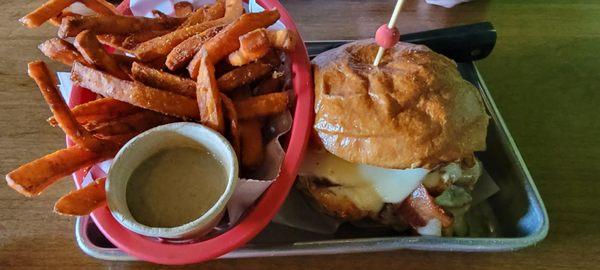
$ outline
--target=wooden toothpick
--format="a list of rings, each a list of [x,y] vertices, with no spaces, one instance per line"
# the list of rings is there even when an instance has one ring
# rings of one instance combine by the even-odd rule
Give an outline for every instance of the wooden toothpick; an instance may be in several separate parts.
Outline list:
[[[395,26],[397,19],[402,7],[404,0],[398,0],[396,4],[393,12],[389,22],[388,21],[387,28],[392,30]],[[374,66],[378,66],[382,58],[385,51],[385,48],[384,48],[380,46],[376,56],[373,63]]]

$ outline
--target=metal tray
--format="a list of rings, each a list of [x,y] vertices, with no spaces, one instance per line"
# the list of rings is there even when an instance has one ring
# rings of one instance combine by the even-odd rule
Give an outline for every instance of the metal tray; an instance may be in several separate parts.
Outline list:
[[[241,248],[223,256],[222,258],[262,257],[277,256],[349,253],[356,252],[369,252],[405,249],[440,251],[459,251],[476,252],[509,251],[531,246],[545,238],[549,225],[548,215],[536,187],[508,130],[475,64],[471,62],[463,62],[457,64],[463,77],[477,87],[480,91],[491,119],[488,131],[486,152],[477,153],[487,171],[501,190],[484,202],[498,222],[495,229],[497,236],[492,238],[455,237],[451,238],[414,236],[403,236],[388,231],[375,233],[342,228],[336,235],[327,236],[294,229],[283,225],[272,223],[252,241]],[[78,245],[87,254],[98,259],[121,261],[136,259],[119,250],[107,240],[88,217],[81,217],[76,220],[75,232]]]

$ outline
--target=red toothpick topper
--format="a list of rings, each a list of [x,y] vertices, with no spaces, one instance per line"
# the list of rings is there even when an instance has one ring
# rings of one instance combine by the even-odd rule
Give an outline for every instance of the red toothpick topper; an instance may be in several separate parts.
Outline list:
[[[377,54],[372,65],[377,66],[381,60],[386,49],[393,47],[399,40],[400,36],[398,29],[395,26],[396,21],[401,9],[404,0],[398,0],[396,4],[392,15],[388,24],[381,25],[376,32],[375,38],[378,45],[380,46]]]

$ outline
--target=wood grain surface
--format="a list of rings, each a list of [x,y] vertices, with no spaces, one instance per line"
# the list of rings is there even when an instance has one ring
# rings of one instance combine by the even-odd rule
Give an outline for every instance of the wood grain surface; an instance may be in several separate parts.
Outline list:
[[[547,239],[535,247],[508,253],[451,253],[408,251],[362,254],[220,260],[188,268],[223,269],[534,269],[600,269],[600,216],[598,212],[600,189],[600,85],[600,1],[573,0],[569,1],[513,0],[491,1],[478,0],[450,9],[426,5],[423,0],[408,0],[397,24],[401,33],[406,33],[486,20],[493,22],[498,32],[498,43],[492,55],[478,64],[539,189],[550,216],[550,231]],[[4,174],[24,163],[64,146],[64,137],[60,130],[48,126],[44,120],[50,113],[33,81],[26,76],[26,63],[36,59],[45,59],[37,49],[38,44],[55,35],[56,28],[46,25],[32,31],[19,24],[18,19],[41,4],[42,0],[2,0],[0,4],[0,125],[0,173]],[[51,213],[54,202],[74,186],[70,180],[64,179],[33,200],[25,198],[4,185],[0,185],[0,269],[21,269],[44,268],[59,269],[134,268],[160,268],[152,264],[140,262],[108,262],[88,257],[78,248],[74,238],[73,220]],[[305,40],[324,39],[354,39],[371,37],[378,26],[386,22],[395,1],[288,0],[282,2],[290,10]],[[53,70],[67,70],[64,66],[52,64]]]

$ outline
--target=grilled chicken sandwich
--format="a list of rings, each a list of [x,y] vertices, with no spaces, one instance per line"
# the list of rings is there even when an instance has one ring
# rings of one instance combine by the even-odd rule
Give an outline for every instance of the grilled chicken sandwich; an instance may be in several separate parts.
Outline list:
[[[459,75],[455,62],[420,45],[401,43],[387,50],[378,67],[371,66],[379,46],[371,39],[351,43],[323,53],[313,60],[315,87],[315,114],[314,135],[300,172],[298,186],[322,212],[344,221],[357,221],[367,219],[401,230],[409,228],[422,235],[464,235],[468,233],[463,217],[471,202],[471,190],[483,171],[473,152],[485,150],[485,142],[489,118],[477,89]]]

